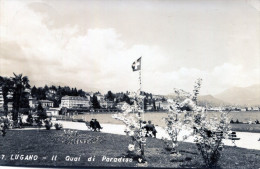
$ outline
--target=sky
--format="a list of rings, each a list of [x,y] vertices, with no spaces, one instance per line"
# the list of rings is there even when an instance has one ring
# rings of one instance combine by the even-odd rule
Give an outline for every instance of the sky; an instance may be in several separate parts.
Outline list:
[[[113,92],[138,91],[139,87],[139,73],[132,70],[130,65],[142,55],[142,90],[156,94],[166,94],[173,93],[173,88],[179,88],[188,91],[192,91],[196,79],[203,78],[201,94],[217,94],[231,87],[245,87],[256,84],[260,84],[260,0],[175,0],[171,1],[145,0],[141,1],[123,0],[75,0],[71,1],[67,0],[0,0],[0,76],[12,76],[13,72],[20,73],[29,77],[31,85],[41,86],[48,85],[57,85],[75,87],[89,91],[105,93],[109,90]]]

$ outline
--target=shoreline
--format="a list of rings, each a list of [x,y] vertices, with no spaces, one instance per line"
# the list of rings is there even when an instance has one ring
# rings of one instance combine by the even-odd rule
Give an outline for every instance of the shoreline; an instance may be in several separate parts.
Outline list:
[[[235,141],[236,147],[250,149],[256,150],[260,150],[260,145],[259,147],[260,141],[257,140],[260,138],[260,133],[244,132],[236,132],[237,136],[237,137],[241,139]],[[100,123],[103,128],[100,133],[107,133],[121,135],[126,135],[124,131],[125,127],[125,125],[120,124],[116,124]],[[84,122],[80,122],[62,121],[58,120],[60,121],[53,121],[53,123],[59,123],[63,125],[63,129],[81,130],[86,131],[90,131]],[[163,128],[164,127],[155,126],[157,131],[157,139],[160,139],[165,138],[169,139],[168,135]],[[192,136],[185,140],[182,140],[182,136],[186,134],[191,132],[192,131],[183,130],[180,134],[178,139],[185,142],[194,143],[193,138]],[[31,128],[11,129],[12,130],[46,130],[44,126],[40,128]],[[234,145],[231,140],[227,139],[224,139],[224,144],[227,146],[234,146]],[[51,130],[55,130],[54,126],[53,128],[52,126]]]

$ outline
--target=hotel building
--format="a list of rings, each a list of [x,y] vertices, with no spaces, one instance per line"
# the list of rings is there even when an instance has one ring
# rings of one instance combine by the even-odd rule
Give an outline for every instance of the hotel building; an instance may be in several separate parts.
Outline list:
[[[82,97],[78,96],[65,96],[63,97],[62,97],[61,101],[60,108],[66,107],[67,108],[90,108],[90,100],[87,98]]]
[[[4,108],[4,100],[1,86],[0,89],[0,110],[3,110]]]

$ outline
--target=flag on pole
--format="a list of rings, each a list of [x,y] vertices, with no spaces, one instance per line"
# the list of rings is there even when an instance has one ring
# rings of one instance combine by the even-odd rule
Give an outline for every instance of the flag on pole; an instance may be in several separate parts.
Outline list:
[[[133,63],[132,66],[133,71],[136,71],[141,70],[141,57]]]

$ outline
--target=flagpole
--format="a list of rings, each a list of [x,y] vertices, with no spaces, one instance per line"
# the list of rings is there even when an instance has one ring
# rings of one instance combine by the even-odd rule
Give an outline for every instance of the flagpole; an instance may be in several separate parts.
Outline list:
[[[141,74],[141,68],[139,71],[139,85],[140,95],[141,93],[142,87]]]
[[[141,59],[141,69],[139,71],[139,83],[140,87],[139,85],[140,94],[141,96],[142,86],[142,72],[141,74],[143,67],[142,66],[142,62],[143,62]],[[142,116],[143,116],[142,119],[144,122],[144,99],[141,101],[143,101],[142,108],[143,111]],[[142,56],[141,57],[142,59]]]
[[[142,56],[137,60],[138,62],[140,58],[140,62],[139,75],[139,93],[140,91],[139,95],[141,95],[142,87],[142,75],[141,77],[142,73],[141,72],[142,68],[141,64],[142,64],[141,58]],[[142,139],[142,140],[139,144],[141,151],[141,158],[143,162],[143,160],[146,161],[145,159],[144,152],[144,145],[142,141],[144,140]],[[144,100],[142,100],[143,102],[142,106],[143,114],[143,119],[141,120],[139,120],[140,129],[139,131],[142,138],[142,130],[141,131],[142,125],[142,121],[144,121]],[[134,71],[135,69],[134,67],[136,62],[135,61],[132,67]],[[138,113],[139,118],[141,117],[140,112],[139,110]]]

